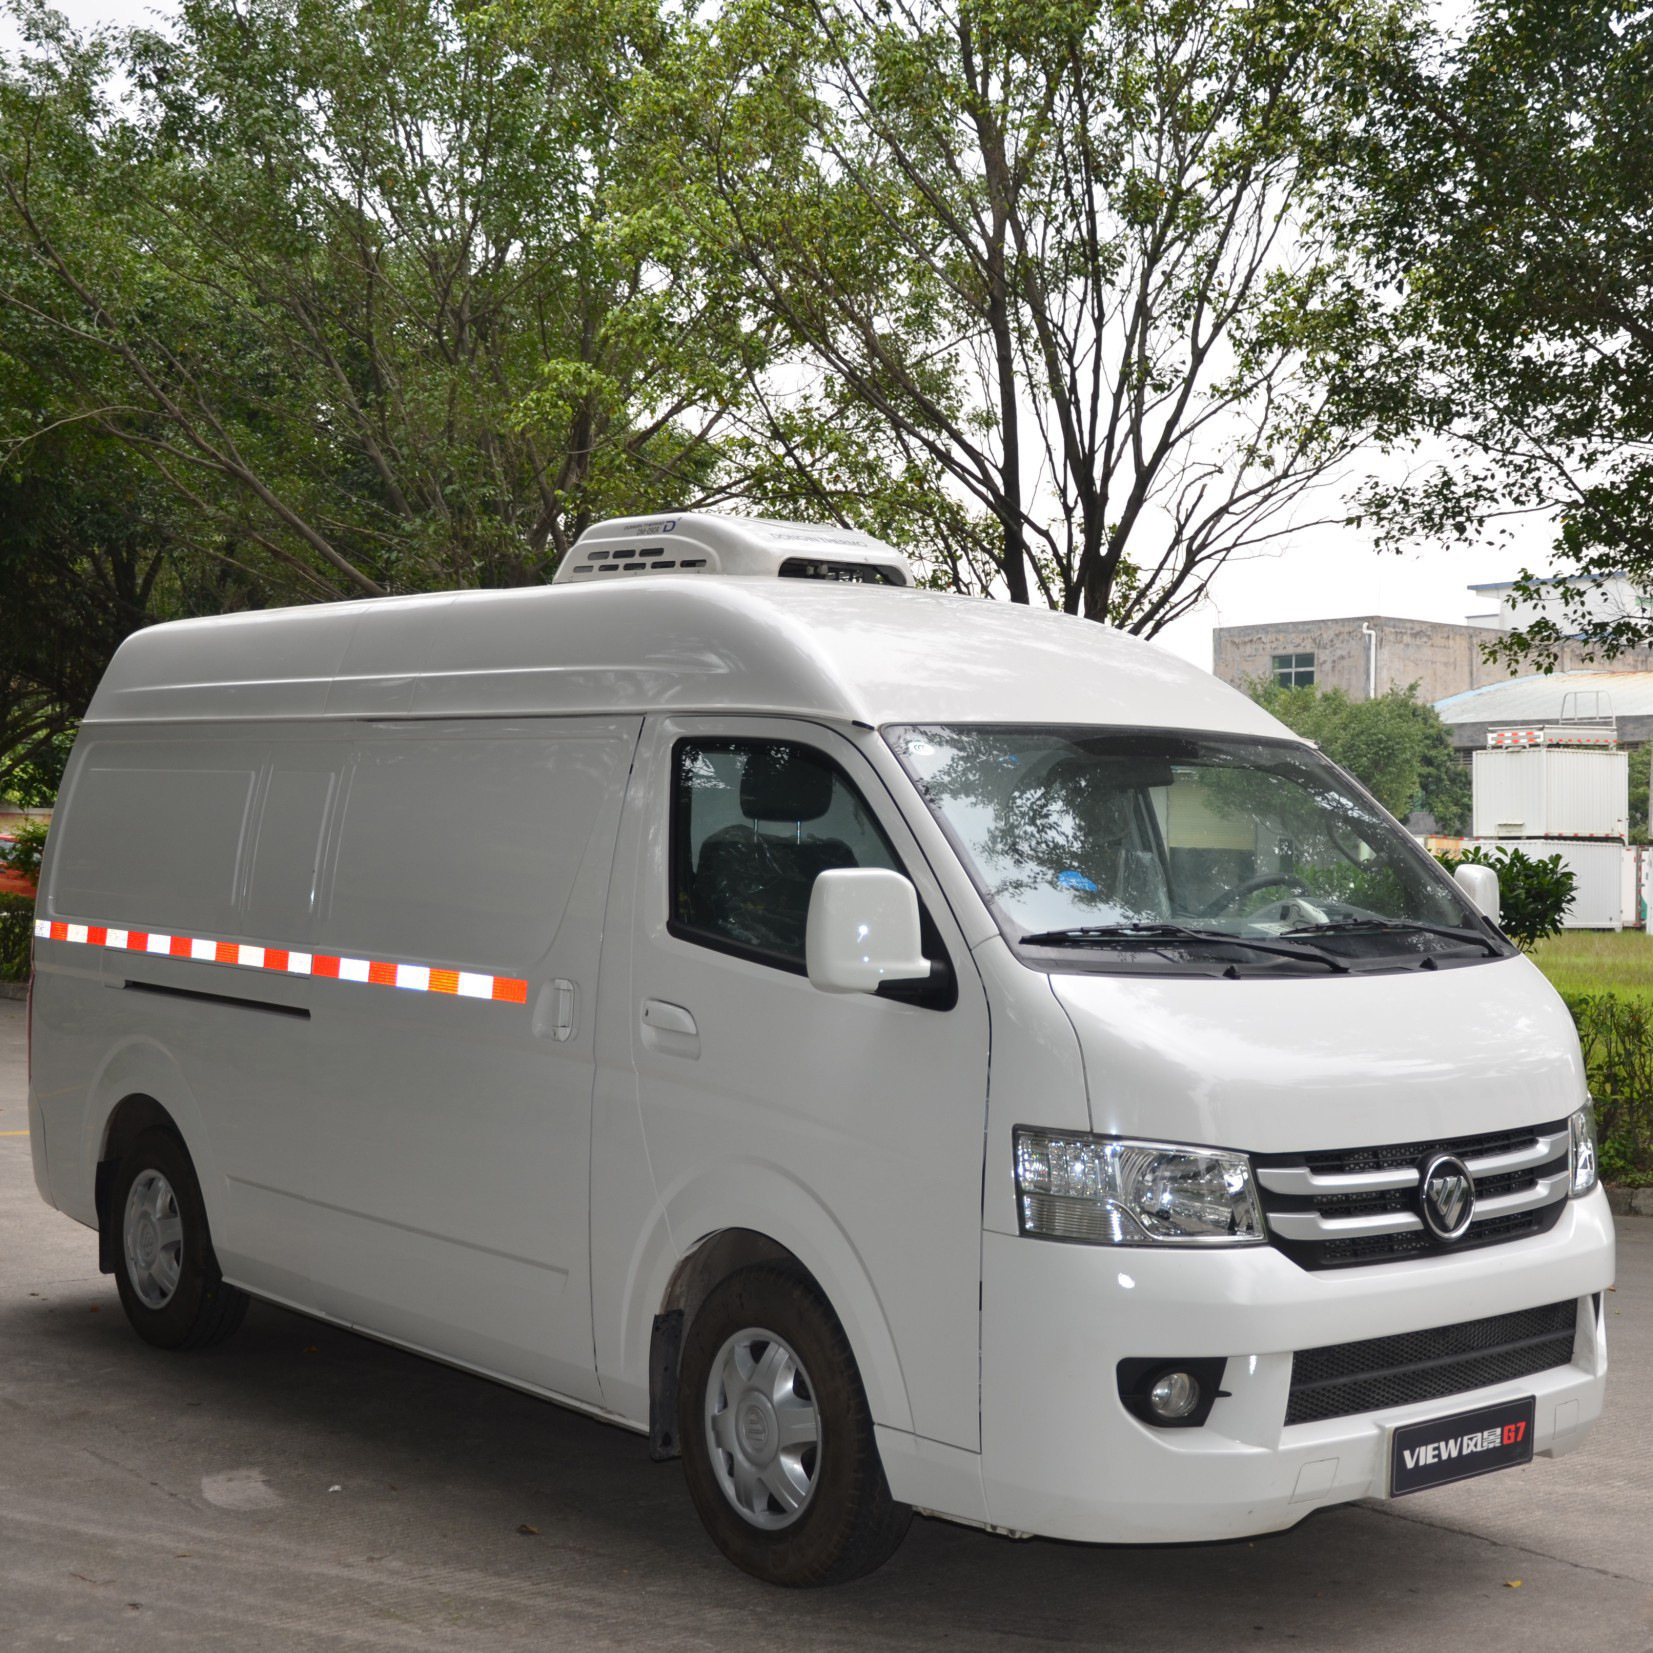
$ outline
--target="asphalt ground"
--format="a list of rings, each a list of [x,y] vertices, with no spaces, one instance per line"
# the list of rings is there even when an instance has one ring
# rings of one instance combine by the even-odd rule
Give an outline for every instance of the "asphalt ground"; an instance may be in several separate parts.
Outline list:
[[[780,1592],[738,1574],[704,1538],[675,1465],[652,1464],[643,1439],[285,1311],[255,1304],[241,1333],[218,1349],[182,1356],[152,1351],[127,1329],[111,1279],[96,1273],[94,1236],[38,1200],[25,1130],[23,1006],[0,1000],[0,1649],[231,1650],[745,1649],[1118,1647],[1136,1653],[1226,1653],[1263,1646],[1446,1653],[1653,1649],[1653,1219],[1621,1219],[1618,1288],[1610,1297],[1608,1411],[1588,1445],[1571,1455],[1399,1501],[1337,1507],[1274,1539],[1184,1548],[1105,1548],[999,1538],[920,1518],[892,1562],[870,1579],[832,1591]]]

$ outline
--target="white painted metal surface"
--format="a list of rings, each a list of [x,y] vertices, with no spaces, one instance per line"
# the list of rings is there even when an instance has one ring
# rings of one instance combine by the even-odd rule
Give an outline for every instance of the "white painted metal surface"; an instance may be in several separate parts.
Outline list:
[[[877,725],[891,721],[1076,723],[1288,735],[1246,698],[1152,647],[1067,617],[909,590],[668,574],[596,587],[383,601],[153,628],[125,644],[96,698],[67,780],[42,887],[47,934],[38,942],[30,1106],[41,1187],[62,1210],[95,1224],[94,1181],[114,1108],[139,1094],[167,1108],[193,1157],[228,1277],[264,1295],[641,1429],[648,1422],[650,1334],[683,1264],[711,1237],[745,1233],[793,1255],[825,1291],[853,1349],[894,1496],[961,1519],[1077,1539],[1206,1539],[1285,1527],[1322,1503],[1385,1493],[1385,1442],[1393,1424],[1461,1409],[1455,1399],[1286,1429],[1291,1349],[1443,1325],[1603,1290],[1612,1278],[1612,1229],[1601,1194],[1570,1202],[1547,1235],[1463,1253],[1311,1275],[1270,1245],[1191,1252],[1049,1243],[1019,1233],[1012,1161],[1015,1126],[1171,1140],[1251,1153],[1421,1140],[1563,1119],[1585,1098],[1578,1044],[1559,1000],[1525,959],[1498,958],[1380,974],[1154,977],[1042,972],[1016,955]],[[833,840],[859,830],[909,875],[958,980],[952,1009],[816,990],[803,973],[686,938],[672,895],[674,754],[718,741],[791,742],[833,770]],[[1126,1414],[1111,1386],[1121,1358],[1223,1355],[1226,1395],[1201,1429],[1155,1431]],[[1606,1355],[1588,1330],[1573,1361],[1508,1391],[1535,1395],[1538,1451],[1569,1451],[1599,1412]],[[95,946],[91,927],[116,922],[186,937],[182,952]],[[243,945],[333,961],[302,976],[239,967]],[[744,794],[716,830],[739,846],[772,814]],[[440,972],[507,981],[505,997],[437,991]],[[453,829],[414,805],[448,791],[462,810]],[[167,835],[121,830],[164,809]]]
[[[1156,646],[1074,616],[930,591],[846,586],[808,580],[711,579],[666,575],[612,585],[443,594],[279,610],[149,627],[123,643],[93,699],[86,722],[206,722],[285,719],[423,718],[708,711],[787,713],[872,724],[937,718],[1001,722],[1126,722],[1158,727],[1209,728],[1297,738],[1246,696]]]
[[[1628,754],[1620,751],[1599,751],[1537,745],[1529,748],[1477,750],[1473,755],[1473,832],[1478,838],[1572,837],[1626,840],[1628,817]]]

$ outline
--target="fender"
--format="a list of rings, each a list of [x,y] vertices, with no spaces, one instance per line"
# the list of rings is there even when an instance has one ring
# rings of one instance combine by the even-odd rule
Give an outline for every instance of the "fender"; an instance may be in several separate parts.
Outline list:
[[[896,1342],[868,1267],[843,1229],[807,1187],[780,1167],[765,1161],[743,1159],[698,1172],[666,1192],[644,1225],[630,1262],[622,1314],[621,1368],[610,1403],[641,1421],[648,1417],[649,1351],[655,1316],[662,1311],[671,1280],[680,1262],[705,1240],[727,1229],[752,1230],[770,1239],[797,1258],[821,1288],[839,1318],[855,1357],[875,1424],[910,1432],[913,1428],[910,1402]]]
[[[137,1034],[124,1037],[109,1050],[90,1085],[76,1164],[60,1181],[58,1192],[64,1199],[63,1210],[85,1222],[96,1226],[95,1183],[97,1165],[104,1157],[111,1119],[121,1102],[133,1095],[147,1096],[164,1108],[178,1128],[195,1167],[210,1224],[216,1232],[225,1216],[221,1179],[199,1103],[176,1060],[164,1045],[149,1035]],[[62,1185],[72,1180],[72,1189]]]

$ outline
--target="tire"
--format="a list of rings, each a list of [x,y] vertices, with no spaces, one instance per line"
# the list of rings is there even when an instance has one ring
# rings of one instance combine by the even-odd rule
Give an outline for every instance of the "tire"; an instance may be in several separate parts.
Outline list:
[[[240,1326],[249,1302],[246,1294],[224,1282],[212,1248],[204,1204],[190,1158],[177,1136],[159,1128],[143,1132],[118,1170],[102,1220],[113,1225],[117,1289],[128,1320],[140,1337],[155,1347],[174,1350],[202,1348],[223,1341]]]
[[[734,1564],[765,1582],[794,1587],[841,1584],[878,1569],[898,1547],[911,1520],[911,1508],[893,1500],[879,1459],[864,1391],[845,1334],[827,1302],[809,1281],[776,1268],[758,1266],[729,1277],[711,1292],[689,1327],[682,1355],[679,1392],[679,1427],[689,1492],[712,1540]]]

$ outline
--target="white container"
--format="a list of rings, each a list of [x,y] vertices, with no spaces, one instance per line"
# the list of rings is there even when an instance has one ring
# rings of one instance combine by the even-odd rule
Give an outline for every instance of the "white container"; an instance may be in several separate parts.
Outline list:
[[[1624,925],[1624,880],[1625,846],[1615,841],[1556,838],[1484,839],[1475,840],[1484,848],[1517,850],[1537,860],[1558,854],[1577,879],[1573,904],[1563,920],[1563,929],[1620,930]]]
[[[1526,749],[1488,749],[1473,753],[1473,832],[1482,838],[1612,838],[1622,843],[1628,835],[1628,753],[1533,746]]]

